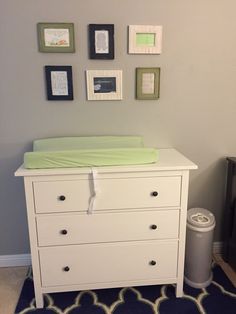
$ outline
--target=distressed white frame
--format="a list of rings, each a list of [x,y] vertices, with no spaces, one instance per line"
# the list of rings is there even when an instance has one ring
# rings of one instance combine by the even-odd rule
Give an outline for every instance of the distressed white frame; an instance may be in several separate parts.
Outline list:
[[[129,47],[128,52],[131,54],[160,54],[162,51],[162,26],[154,25],[129,25]],[[154,46],[137,46],[136,43],[136,37],[138,33],[143,33],[152,34],[154,33],[156,38],[157,38],[156,42]]]
[[[90,100],[121,100],[122,98],[122,70],[88,70],[86,71],[87,91],[87,99]],[[116,79],[116,92],[104,93],[94,93],[94,78],[97,77],[115,77]]]

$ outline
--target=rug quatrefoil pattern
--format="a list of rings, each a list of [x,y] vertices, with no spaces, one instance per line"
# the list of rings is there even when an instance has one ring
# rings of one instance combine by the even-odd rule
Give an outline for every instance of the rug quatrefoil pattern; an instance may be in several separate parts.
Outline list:
[[[236,314],[236,289],[232,284],[218,265],[214,265],[213,270],[213,281],[208,287],[201,289],[192,288],[185,284],[184,287],[184,294],[182,298],[175,298],[175,285],[163,285],[136,287],[105,289],[58,293],[44,294],[44,309],[36,309],[34,296],[32,275],[29,273],[24,283],[15,314],[93,314],[187,314]]]

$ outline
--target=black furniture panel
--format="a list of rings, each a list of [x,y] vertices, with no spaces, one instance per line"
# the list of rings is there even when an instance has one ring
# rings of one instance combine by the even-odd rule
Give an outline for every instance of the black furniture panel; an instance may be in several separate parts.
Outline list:
[[[236,157],[229,157],[225,160],[227,160],[227,172],[226,193],[225,197],[224,220],[224,234],[223,232],[224,237],[223,258],[230,266],[236,270]]]

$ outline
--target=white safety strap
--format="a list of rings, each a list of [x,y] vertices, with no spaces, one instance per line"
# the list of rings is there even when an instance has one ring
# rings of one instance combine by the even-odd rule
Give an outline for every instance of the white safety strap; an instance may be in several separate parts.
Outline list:
[[[90,199],[89,205],[87,213],[90,214],[92,214],[95,208],[95,205],[96,197],[99,191],[98,187],[98,183],[96,179],[97,179],[97,170],[94,168],[91,169],[92,177],[92,181],[93,193]]]

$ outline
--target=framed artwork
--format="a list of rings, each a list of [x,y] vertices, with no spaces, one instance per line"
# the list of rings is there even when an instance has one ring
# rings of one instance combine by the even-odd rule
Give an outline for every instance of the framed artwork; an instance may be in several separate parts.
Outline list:
[[[145,100],[151,100],[158,99],[160,94],[160,70],[159,66],[154,68],[136,68],[136,99]]]
[[[122,98],[122,71],[120,70],[88,70],[87,72],[86,70],[87,90],[87,99],[90,100],[121,100]]]
[[[39,51],[42,52],[56,52],[56,53],[60,52],[65,53],[63,52],[68,52],[70,53],[75,52],[74,31],[74,24],[72,23],[37,23]]]
[[[47,99],[50,100],[73,100],[73,92],[72,71],[72,66],[45,66],[46,85],[47,93]]]
[[[89,55],[90,59],[114,59],[114,24],[89,24]]]
[[[148,25],[129,25],[129,47],[128,52],[131,54],[160,54],[162,49],[162,26]]]

